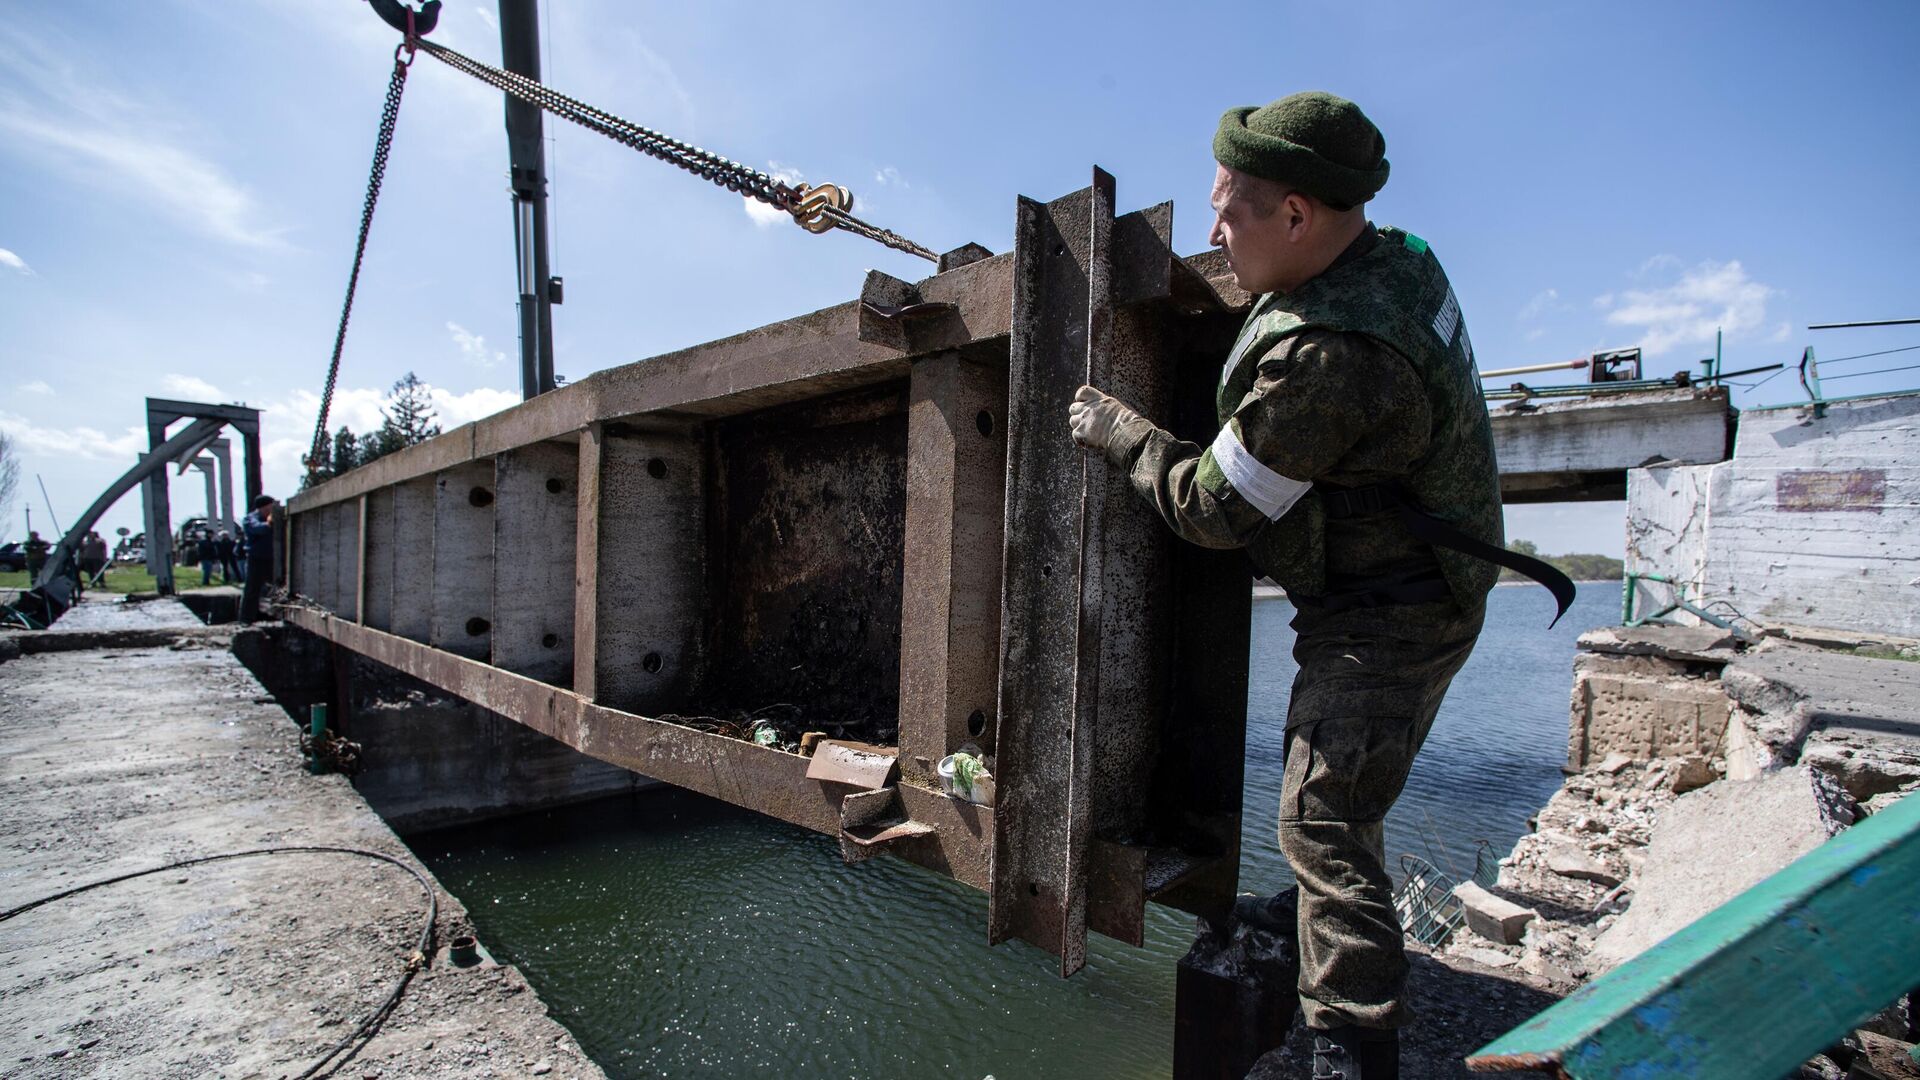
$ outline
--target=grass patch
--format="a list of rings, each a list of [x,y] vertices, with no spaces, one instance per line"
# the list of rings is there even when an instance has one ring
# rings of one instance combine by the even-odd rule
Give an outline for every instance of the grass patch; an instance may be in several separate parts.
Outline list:
[[[107,569],[102,583],[88,591],[116,594],[156,591],[155,579],[143,564],[114,564]],[[175,566],[175,587],[182,592],[201,589],[199,566]],[[27,589],[32,585],[25,571],[0,571],[0,589]]]
[[[1860,646],[1851,651],[1853,656],[1875,659],[1896,660],[1911,662],[1920,662],[1920,655],[1891,646],[1880,645],[1876,646]]]

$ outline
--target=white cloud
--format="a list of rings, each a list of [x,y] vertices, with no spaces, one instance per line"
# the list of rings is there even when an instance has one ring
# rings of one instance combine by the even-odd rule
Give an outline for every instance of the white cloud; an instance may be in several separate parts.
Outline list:
[[[55,392],[52,386],[43,380],[35,380],[18,387],[21,392],[39,395],[52,396]]]
[[[120,460],[130,467],[135,462],[135,455],[146,449],[146,432],[140,427],[129,427],[120,436],[111,436],[97,429],[86,426],[59,428],[39,425],[28,418],[14,413],[0,412],[0,429],[12,438],[23,455],[46,455],[53,458],[74,457],[92,460]]]
[[[1679,257],[1669,253],[1657,253],[1646,260],[1634,271],[1632,276],[1636,278],[1642,278],[1654,273],[1676,269],[1684,264]]]
[[[0,248],[0,266],[5,266],[27,276],[33,276],[34,272],[31,268],[20,256],[8,249]]]
[[[523,399],[521,393],[485,387],[458,394],[442,388],[430,387],[429,394],[443,427],[449,428],[489,416],[521,403]]]
[[[1549,288],[1535,294],[1520,311],[1517,317],[1522,321],[1535,319],[1549,311],[1560,307],[1558,290]]]
[[[1617,298],[1611,294],[1596,301],[1610,325],[1638,329],[1641,347],[1650,355],[1658,355],[1681,345],[1710,343],[1719,329],[1732,338],[1760,330],[1767,322],[1766,304],[1778,291],[1749,277],[1738,260],[1721,263],[1705,261],[1684,272],[1677,282],[1660,288],[1624,290]],[[1657,256],[1642,267],[1644,273],[1672,264],[1655,262],[1671,256]]]
[[[630,47],[637,55],[652,78],[677,104],[683,117],[690,120],[693,116],[694,106],[692,98],[670,63],[661,55],[641,41],[637,34],[630,31],[626,36]]]
[[[318,394],[304,389],[261,406],[263,431],[290,433],[264,440],[263,451],[269,488],[291,493],[302,472],[301,457],[308,451],[319,404]],[[521,403],[520,393],[484,387],[458,394],[429,384],[428,393],[440,425],[447,430]],[[344,426],[359,435],[377,431],[383,420],[382,407],[390,391],[384,388],[340,386],[336,390],[330,407],[327,427],[330,433]]]
[[[167,394],[184,399],[216,404],[228,401],[228,397],[216,386],[198,377],[170,372],[162,378],[162,388]]]
[[[892,186],[907,189],[912,185],[904,179],[895,166],[887,165],[876,171],[874,175],[874,182],[880,186]]]
[[[454,343],[465,359],[485,369],[489,369],[506,359],[505,352],[498,350],[489,350],[483,335],[474,334],[456,322],[448,321],[446,325]]]
[[[14,29],[0,34],[0,69],[16,72],[19,85],[34,88],[30,96],[13,89],[0,89],[0,130],[18,150],[37,155],[75,181],[103,187],[150,206],[185,226],[227,243],[254,248],[282,247],[281,230],[267,226],[252,194],[217,165],[183,144],[179,122],[147,103],[122,95],[103,81],[81,73],[66,58]]]
[[[476,5],[473,9],[475,15],[493,31],[498,32],[499,27],[495,14],[486,7]]]
[[[768,228],[780,223],[792,221],[792,216],[784,211],[757,200],[743,196],[744,208],[749,218],[759,227]],[[776,178],[790,185],[799,185],[804,179],[804,175],[796,170],[776,162],[770,162],[767,171]]]

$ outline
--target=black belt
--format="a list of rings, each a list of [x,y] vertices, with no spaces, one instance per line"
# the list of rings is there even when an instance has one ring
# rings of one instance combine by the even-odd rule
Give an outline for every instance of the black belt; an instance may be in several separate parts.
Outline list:
[[[1486,543],[1422,509],[1394,483],[1348,487],[1314,484],[1329,521],[1394,510],[1412,535],[1430,545],[1454,550],[1514,570],[1547,588],[1556,600],[1557,610],[1550,629],[1570,606],[1576,595],[1576,586],[1563,572],[1541,560]],[[1440,594],[1429,595],[1433,584],[1430,579],[1316,598],[1300,598],[1308,606],[1330,611],[1438,599]]]

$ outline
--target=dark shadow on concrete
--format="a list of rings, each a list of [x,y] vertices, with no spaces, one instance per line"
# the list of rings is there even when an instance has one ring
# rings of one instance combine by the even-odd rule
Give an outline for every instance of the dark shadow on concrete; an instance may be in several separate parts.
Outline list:
[[[1536,1015],[1559,999],[1555,996],[1499,971],[1450,957],[1445,963],[1425,953],[1410,952],[1411,973],[1408,987],[1417,1017],[1414,1026],[1402,1032],[1400,1073],[1410,1080],[1439,1080],[1479,1076],[1466,1070],[1464,1059],[1499,1036]],[[1311,1075],[1311,1034],[1296,1023],[1285,1046],[1266,1055],[1248,1075],[1248,1080],[1290,1080]]]

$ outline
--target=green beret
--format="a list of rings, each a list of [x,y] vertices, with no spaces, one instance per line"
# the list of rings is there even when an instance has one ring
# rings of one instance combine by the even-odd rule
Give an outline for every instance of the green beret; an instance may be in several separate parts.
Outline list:
[[[1215,158],[1222,165],[1305,192],[1340,210],[1368,202],[1384,185],[1390,173],[1381,133],[1355,103],[1323,91],[1308,91],[1288,96],[1263,107],[1240,107],[1226,111],[1212,145]]]

